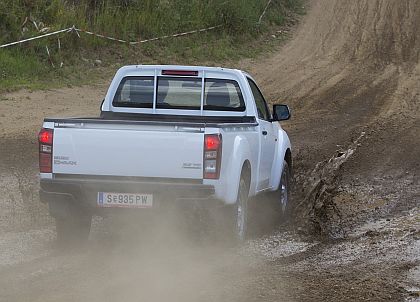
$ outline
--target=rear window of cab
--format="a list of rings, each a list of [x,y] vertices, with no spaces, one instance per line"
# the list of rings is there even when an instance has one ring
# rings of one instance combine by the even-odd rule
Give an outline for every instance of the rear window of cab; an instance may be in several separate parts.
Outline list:
[[[167,77],[161,76],[157,78],[156,93],[156,99],[154,99],[155,93],[155,88],[154,77],[125,77],[120,83],[113,100],[113,107],[153,108],[154,101],[157,109],[171,109],[200,110],[201,106],[202,93],[204,92],[203,102],[203,110],[226,111],[245,111],[245,103],[239,85],[236,81],[227,79],[217,79],[207,78],[204,82],[204,91],[202,85],[202,79],[195,77]]]

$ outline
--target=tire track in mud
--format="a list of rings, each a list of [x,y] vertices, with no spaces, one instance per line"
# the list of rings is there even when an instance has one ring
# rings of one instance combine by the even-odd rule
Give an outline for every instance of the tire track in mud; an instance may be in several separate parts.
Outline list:
[[[336,195],[340,180],[338,179],[341,166],[348,161],[357,149],[366,133],[362,132],[358,138],[344,151],[339,151],[329,159],[327,161],[318,163],[308,177],[299,181],[303,183],[304,191],[304,196],[295,209],[296,218],[300,220],[312,234],[325,236],[335,239],[344,239],[346,236],[346,231],[341,225],[342,215],[338,207],[334,202],[333,197]]]

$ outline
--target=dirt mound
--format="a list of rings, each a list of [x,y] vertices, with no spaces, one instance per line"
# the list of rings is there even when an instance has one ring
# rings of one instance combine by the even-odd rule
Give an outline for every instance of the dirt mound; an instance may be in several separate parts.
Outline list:
[[[298,179],[303,191],[300,197],[323,195],[311,191],[316,184],[308,185],[307,179],[313,177],[315,164],[321,162],[327,163],[336,153],[344,152],[361,133],[366,133],[349,160],[341,166],[334,177],[335,194],[344,187],[353,192],[347,200],[351,205],[342,205],[340,210],[351,209],[340,216],[367,217],[356,210],[366,211],[366,204],[360,206],[361,200],[353,188],[362,186],[368,193],[366,199],[375,204],[375,199],[391,200],[390,196],[397,196],[391,206],[389,201],[386,208],[373,211],[383,214],[396,208],[405,209],[418,203],[420,187],[420,84],[420,40],[418,34],[420,27],[420,2],[412,0],[364,0],[356,1],[334,0],[329,1],[315,0],[309,2],[308,14],[290,42],[275,55],[262,63],[249,68],[263,84],[264,91],[273,102],[284,102],[290,104],[294,113],[293,120],[284,126],[292,135]],[[314,179],[325,181],[324,168],[317,164],[319,175]],[[320,202],[313,199],[309,202],[315,206]]]
[[[340,60],[374,63],[381,65],[386,65],[390,63],[418,62],[420,41],[418,37],[418,30],[420,26],[420,2],[412,0],[375,0],[353,1],[338,0],[334,1],[314,1],[313,6],[313,12],[304,30],[305,34],[305,47],[300,51],[309,57],[331,55]]]

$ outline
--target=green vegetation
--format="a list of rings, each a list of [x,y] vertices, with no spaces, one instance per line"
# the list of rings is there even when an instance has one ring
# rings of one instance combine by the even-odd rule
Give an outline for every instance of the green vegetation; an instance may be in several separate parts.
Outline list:
[[[173,39],[174,38],[133,46],[80,34],[80,38],[74,33],[63,33],[59,35],[7,48],[0,49],[0,90],[13,89],[20,87],[48,87],[55,84],[62,85],[82,82],[90,77],[97,69],[92,70],[92,66],[99,65],[103,66],[142,63],[172,63],[193,64],[232,61],[244,56],[253,56],[261,51],[268,43],[254,43],[267,34],[271,28],[285,24],[288,13],[299,12],[301,0],[273,0],[262,23],[258,25],[258,20],[268,0],[153,0],[1,0],[0,5],[0,44],[15,41],[75,25],[80,28],[130,41],[150,38],[217,25],[223,26],[214,31]],[[46,46],[51,54],[49,58]]]

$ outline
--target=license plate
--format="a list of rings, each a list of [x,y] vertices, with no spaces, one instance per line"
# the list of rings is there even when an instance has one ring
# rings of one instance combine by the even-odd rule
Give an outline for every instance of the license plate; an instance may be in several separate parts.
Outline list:
[[[98,193],[97,203],[99,207],[108,207],[131,208],[151,208],[153,205],[153,194],[139,194],[121,193],[99,192]]]

